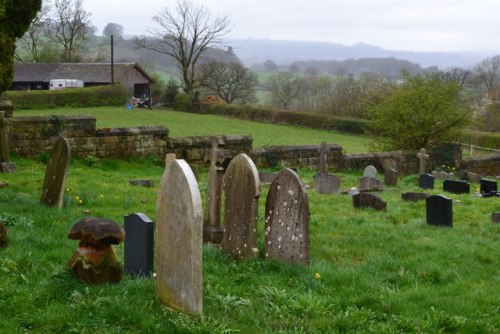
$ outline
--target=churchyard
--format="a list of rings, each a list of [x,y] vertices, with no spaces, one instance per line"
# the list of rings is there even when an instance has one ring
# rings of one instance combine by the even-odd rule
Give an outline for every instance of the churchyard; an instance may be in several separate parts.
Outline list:
[[[0,174],[5,183],[0,190],[0,217],[8,231],[8,246],[0,251],[0,332],[108,333],[131,332],[186,333],[398,333],[405,332],[496,333],[500,330],[499,291],[500,225],[494,214],[500,212],[499,196],[475,197],[485,185],[470,182],[468,193],[436,176],[433,187],[421,187],[419,172],[397,178],[397,170],[387,173],[368,166],[364,169],[333,171],[321,162],[318,169],[299,168],[295,171],[279,166],[261,171],[276,173],[273,182],[258,182],[258,172],[249,157],[238,155],[225,170],[213,164],[198,168],[194,174],[187,164],[170,156],[164,161],[136,158],[128,161],[107,159],[72,159],[64,181],[62,201],[43,201],[51,183],[47,181],[52,155],[30,159],[12,156],[17,172]],[[117,222],[127,230],[124,220],[137,218],[156,224],[154,277],[148,274],[137,277],[125,264],[125,272],[119,283],[94,285],[83,282],[66,266],[79,242],[67,238],[73,224],[87,217],[101,217]],[[216,240],[222,226],[229,230],[219,244],[201,243],[208,230]],[[125,242],[113,246],[122,265],[129,254],[126,235]],[[297,135],[293,138],[295,143],[311,140]],[[418,156],[424,165],[425,151]],[[152,263],[144,259],[146,269]]]

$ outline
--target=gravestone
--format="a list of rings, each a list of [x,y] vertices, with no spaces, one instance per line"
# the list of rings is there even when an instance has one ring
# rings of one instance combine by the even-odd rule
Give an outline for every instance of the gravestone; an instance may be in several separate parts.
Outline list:
[[[415,202],[423,200],[425,200],[429,195],[425,193],[417,192],[407,192],[401,194],[401,197],[403,201]]]
[[[388,168],[384,170],[384,183],[389,186],[397,186],[398,178],[398,171],[392,168]]]
[[[480,181],[480,192],[483,193],[487,193],[498,192],[497,180],[482,179]]]
[[[268,172],[259,172],[259,179],[261,183],[272,183],[276,177],[277,177],[278,173]]]
[[[7,126],[5,118],[5,111],[0,111],[0,172],[7,173],[13,173],[16,171],[16,167],[15,163],[9,161],[9,149],[7,131]]]
[[[467,179],[471,182],[476,183],[480,183],[481,179],[482,179],[482,175],[477,173],[469,172],[466,173]]]
[[[364,177],[368,176],[374,178],[378,177],[377,176],[377,170],[374,166],[370,165],[368,165],[364,170],[363,175]]]
[[[435,179],[432,175],[428,174],[420,174],[419,177],[419,187],[423,189],[434,189],[434,185]]]
[[[495,224],[500,224],[500,212],[496,212],[492,213],[492,223]]]
[[[377,196],[373,194],[367,193],[360,193],[358,194],[353,196],[353,204],[354,208],[365,208],[370,207],[376,210],[381,211],[386,211],[387,205],[387,204],[384,200]]]
[[[309,221],[310,217],[308,197],[306,188],[297,173],[285,167],[278,175],[271,185],[267,196],[265,214],[265,257],[268,259],[276,259],[291,263],[298,263],[309,264]]]
[[[40,203],[49,206],[61,208],[63,204],[66,180],[69,168],[71,153],[70,145],[67,139],[63,137],[58,137],[56,140],[48,161],[41,196]]]
[[[260,182],[256,166],[248,155],[241,153],[231,160],[224,177],[224,192],[225,196],[224,215],[224,235],[221,246],[223,250],[231,255],[233,259],[238,260],[248,258],[254,258],[258,257],[257,239],[258,213],[258,202],[260,195]]]
[[[426,149],[424,148],[423,147],[417,155],[418,159],[419,157],[419,175],[422,175],[426,173],[426,162],[429,158],[429,156],[430,155],[426,154]]]
[[[453,227],[452,202],[450,198],[440,195],[434,195],[426,198],[426,218],[427,224],[432,225],[438,226]]]
[[[444,180],[443,185],[443,190],[451,193],[458,194],[470,193],[470,185],[469,183],[465,181],[451,180]]]
[[[325,173],[319,173],[314,176],[314,190],[319,193],[324,194],[332,194],[339,193],[340,189],[340,178],[334,175],[329,174]]]
[[[221,218],[222,185],[223,184],[224,168],[217,165],[218,138],[214,137],[212,139],[212,145],[210,157],[210,165],[208,173],[208,186],[207,188],[205,213],[203,227],[203,240],[206,242],[210,242],[216,244],[220,244],[223,237],[224,231],[220,224]]]
[[[156,231],[157,244],[156,267],[157,274],[156,285],[159,297],[162,303],[167,306],[185,312],[202,315],[202,292],[203,288],[202,281],[203,255],[202,251],[203,245],[203,223],[201,198],[198,186],[194,175],[188,164],[183,160],[175,160],[175,155],[168,153],[165,171],[162,176],[158,193],[156,212],[157,216]]]
[[[363,176],[365,177],[361,177],[358,181],[358,188],[361,192],[364,191],[382,191],[384,188],[383,183],[379,180],[373,177],[369,176]]]
[[[442,171],[433,171],[432,174],[433,177],[435,177],[435,179],[448,180],[454,180],[455,178],[455,177],[454,173],[450,173]]]
[[[129,180],[129,184],[133,186],[150,187],[154,187],[154,180],[150,179],[132,179],[134,180]]]
[[[144,213],[136,213],[134,214],[126,215],[124,218],[125,240],[124,247],[124,267],[125,273],[135,276],[151,276],[153,273],[154,249],[154,223]]]
[[[327,143],[325,142],[321,142],[319,153],[320,153],[319,173],[327,173],[327,156],[328,150]]]

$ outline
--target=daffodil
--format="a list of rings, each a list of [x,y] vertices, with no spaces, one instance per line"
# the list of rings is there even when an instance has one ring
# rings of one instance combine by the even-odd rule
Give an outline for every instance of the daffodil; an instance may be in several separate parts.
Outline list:
[[[320,279],[321,277],[319,273],[317,271],[314,276],[316,279]]]

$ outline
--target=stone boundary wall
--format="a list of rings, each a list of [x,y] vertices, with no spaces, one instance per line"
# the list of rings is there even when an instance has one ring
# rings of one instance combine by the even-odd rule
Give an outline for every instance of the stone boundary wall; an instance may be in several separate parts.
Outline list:
[[[318,168],[320,160],[320,152],[319,154],[320,145],[301,145],[299,146],[270,146],[254,149],[251,156],[257,166],[262,167],[273,167],[279,164],[286,166],[293,167]],[[327,165],[328,169],[336,170],[342,166],[343,160],[342,147],[336,144],[328,144]]]
[[[466,170],[469,172],[477,173],[483,175],[500,176],[500,155],[491,155],[478,157],[468,158],[462,160],[460,168],[462,170]]]

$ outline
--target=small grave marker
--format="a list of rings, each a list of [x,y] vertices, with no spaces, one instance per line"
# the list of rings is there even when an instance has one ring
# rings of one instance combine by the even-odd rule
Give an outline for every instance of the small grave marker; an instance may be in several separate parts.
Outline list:
[[[368,176],[374,178],[378,177],[377,176],[377,170],[374,166],[370,165],[369,165],[364,169],[363,176]]]
[[[396,186],[398,181],[398,171],[392,168],[388,168],[384,170],[384,183],[389,186]]]
[[[202,315],[202,294],[203,286],[202,281],[203,255],[202,251],[203,243],[203,224],[201,198],[197,183],[194,175],[188,164],[183,160],[175,160],[175,155],[168,153],[166,161],[166,169],[161,179],[157,201],[157,222],[156,226],[157,248],[156,268],[157,272],[156,285],[160,300],[164,305],[185,312],[189,312]]]
[[[401,194],[401,197],[403,201],[415,202],[423,200],[425,200],[429,195],[425,193],[417,192],[407,192]]]
[[[443,190],[451,193],[458,194],[470,193],[470,185],[469,183],[465,181],[451,180],[444,180],[443,185]]]
[[[492,223],[495,224],[500,224],[500,212],[496,212],[492,213]]]
[[[334,175],[329,174],[325,173],[319,173],[314,176],[314,190],[319,193],[324,194],[334,194],[340,192],[340,178]]]
[[[151,276],[153,273],[154,249],[154,223],[144,213],[134,213],[124,217],[125,240],[124,247],[124,265],[125,273],[135,276]]]
[[[419,187],[423,189],[434,189],[434,185],[435,179],[432,175],[428,174],[420,174],[419,177]]]
[[[310,218],[308,198],[306,189],[298,174],[290,169],[284,168],[278,175],[271,185],[268,194],[266,202],[265,221],[265,257],[268,259],[277,259],[292,263],[298,263],[309,264],[309,220]]]
[[[224,225],[225,229],[221,247],[235,259],[239,260],[241,259],[258,257],[257,239],[258,213],[258,202],[260,195],[260,183],[257,169],[255,165],[248,155],[242,153],[233,158],[228,167],[224,179],[224,192],[225,196],[224,215]]]
[[[480,181],[480,192],[483,193],[489,193],[498,192],[497,180],[482,179]]]
[[[363,176],[365,177],[361,177],[358,181],[358,188],[361,192],[364,191],[382,191],[384,188],[383,183],[377,179],[373,177],[369,176]]]
[[[387,204],[384,200],[377,196],[373,194],[367,193],[360,193],[358,194],[353,196],[353,204],[354,208],[365,208],[370,207],[376,210],[381,211],[386,211],[387,205]]]
[[[69,143],[67,139],[63,137],[58,137],[51,152],[47,166],[41,196],[40,203],[49,206],[61,208],[63,204],[66,180],[68,172],[71,155],[71,151]]]
[[[426,154],[426,149],[424,148],[423,147],[417,155],[418,159],[419,157],[419,174],[421,175],[426,173],[426,162],[429,158],[429,156],[430,155]]]
[[[452,202],[450,198],[440,195],[434,195],[426,198],[426,218],[427,224],[431,225],[449,227],[453,227]]]

